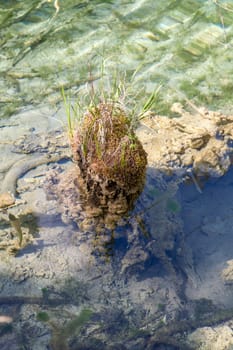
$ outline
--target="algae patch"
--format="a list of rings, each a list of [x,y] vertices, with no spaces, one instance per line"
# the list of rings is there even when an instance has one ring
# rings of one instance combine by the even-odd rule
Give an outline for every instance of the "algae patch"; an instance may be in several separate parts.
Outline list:
[[[78,335],[81,330],[83,326],[85,326],[90,319],[93,314],[93,311],[87,308],[83,308],[78,315],[69,320],[66,324],[62,326],[58,325],[58,322],[53,319],[55,318],[50,317],[48,313],[44,311],[37,312],[37,320],[46,323],[50,326],[52,333],[50,344],[51,349],[56,350],[69,350],[68,342],[69,338]]]

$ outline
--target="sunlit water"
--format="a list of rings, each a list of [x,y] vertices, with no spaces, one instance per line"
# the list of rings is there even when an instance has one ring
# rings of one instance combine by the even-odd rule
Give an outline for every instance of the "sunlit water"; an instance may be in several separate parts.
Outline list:
[[[2,262],[0,297],[1,314],[10,315],[15,319],[13,325],[0,327],[1,349],[57,350],[76,349],[136,350],[149,349],[179,349],[179,345],[172,341],[171,323],[188,319],[194,307],[194,313],[211,308],[211,302],[205,304],[205,299],[212,299],[221,305],[232,306],[232,292],[227,289],[220,293],[221,285],[215,282],[215,268],[199,271],[200,280],[188,285],[185,296],[186,266],[197,265],[182,256],[183,240],[187,240],[189,247],[195,246],[197,253],[193,258],[206,264],[211,264],[205,257],[220,247],[217,262],[220,271],[225,261],[232,258],[230,246],[226,242],[231,240],[232,228],[227,226],[227,217],[231,217],[231,173],[216,183],[210,183],[201,196],[194,185],[167,185],[164,180],[156,178],[153,168],[149,170],[145,189],[130,220],[116,230],[114,243],[100,255],[98,237],[76,240],[75,229],[71,224],[62,223],[56,209],[56,204],[47,201],[41,188],[25,194],[22,186],[22,198],[34,203],[32,209],[39,228],[31,217],[25,217],[26,225],[33,223],[37,236],[38,246],[28,247],[18,258],[18,266],[12,276],[7,274],[7,266],[13,264],[10,257]],[[3,146],[35,131],[42,134],[60,128],[63,112],[54,115],[62,107],[61,88],[65,89],[66,93],[76,97],[80,90],[90,91],[86,84],[91,81],[97,82],[95,90],[104,75],[106,84],[111,85],[117,74],[129,90],[129,101],[136,99],[138,111],[153,91],[161,85],[155,108],[156,113],[171,115],[170,108],[175,101],[186,104],[189,99],[196,105],[230,112],[232,108],[233,40],[233,1],[192,0],[174,1],[137,0],[88,1],[60,0],[58,13],[51,2],[35,0],[11,1],[0,1],[0,114],[5,126],[6,118],[19,128],[12,134],[4,128],[1,141]],[[211,232],[212,223],[224,227],[225,243],[218,238],[212,246],[207,239]],[[46,169],[32,171],[27,175],[29,184],[32,177],[43,178]],[[2,146],[4,164],[17,158]],[[198,300],[195,306],[183,307],[189,298]],[[215,203],[211,211],[207,211],[211,197]],[[3,221],[1,229],[5,229],[8,224]],[[190,281],[195,272],[190,268]],[[204,228],[200,235],[200,228],[204,219]],[[60,168],[65,168],[68,163],[61,163]],[[28,112],[31,108],[40,112]],[[13,297],[6,301],[5,296]],[[216,211],[221,216],[216,218]],[[224,295],[225,300],[219,300]],[[20,300],[16,298],[26,296]]]
[[[76,1],[70,0],[60,1],[60,10],[57,14],[52,4],[45,1],[26,1],[0,1],[0,34],[1,58],[0,62],[1,116],[7,115],[23,106],[40,103],[49,103],[55,106],[60,100],[61,85],[68,89],[72,88],[73,93],[92,76],[98,78],[101,74],[101,66],[105,65],[105,74],[111,78],[118,71],[126,73],[126,83],[131,83],[140,101],[143,102],[142,97],[150,93],[162,84],[157,112],[168,112],[172,103],[178,100],[193,99],[196,103],[216,107],[227,108],[230,104],[232,84],[231,80],[232,70],[232,18],[233,10],[231,1],[165,1]]]

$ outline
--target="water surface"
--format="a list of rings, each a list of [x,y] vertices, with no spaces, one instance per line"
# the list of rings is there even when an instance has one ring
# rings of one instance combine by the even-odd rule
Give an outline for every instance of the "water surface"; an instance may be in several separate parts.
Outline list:
[[[55,106],[61,101],[60,92],[61,86],[72,90],[73,94],[89,79],[90,74],[96,78],[101,75],[101,68],[104,63],[106,76],[111,79],[116,71],[126,73],[126,84],[130,84],[140,102],[162,83],[162,87],[156,110],[160,112],[168,112],[172,103],[177,100],[184,101],[186,97],[198,103],[218,108],[230,108],[232,64],[232,23],[233,9],[231,1],[165,1],[161,2],[148,0],[142,1],[60,1],[60,9],[57,15],[51,2],[24,0],[18,1],[0,2],[1,61],[0,65],[1,79],[0,83],[1,95],[1,116],[7,115],[24,106],[41,103],[49,103]]]

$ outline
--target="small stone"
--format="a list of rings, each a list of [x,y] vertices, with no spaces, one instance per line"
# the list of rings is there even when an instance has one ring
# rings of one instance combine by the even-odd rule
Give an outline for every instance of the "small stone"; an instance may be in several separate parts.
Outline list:
[[[0,318],[0,324],[3,323],[4,323],[8,324],[13,322],[13,318],[9,316],[1,315]]]
[[[13,195],[12,196],[9,192],[5,192],[5,193],[0,194],[0,208],[6,208],[14,204],[15,203],[15,199]]]
[[[190,345],[196,349],[203,349],[209,350],[207,349],[216,350],[221,350],[230,349],[232,344],[233,344],[233,332],[231,328],[229,326],[225,325],[221,325],[213,328],[211,327],[205,327],[196,329],[193,333],[191,333],[188,337],[190,344]]]
[[[144,133],[139,129],[137,133],[148,155],[148,164],[170,175],[179,172],[179,176],[186,173],[190,169],[198,176],[202,176],[221,177],[227,172],[232,163],[231,155],[232,153],[232,134],[233,116],[228,116],[201,108],[194,106],[194,112],[189,114],[180,103],[175,103],[172,107],[172,112],[180,114],[180,117],[169,118],[156,115],[143,118],[142,124],[153,132],[151,137]]]

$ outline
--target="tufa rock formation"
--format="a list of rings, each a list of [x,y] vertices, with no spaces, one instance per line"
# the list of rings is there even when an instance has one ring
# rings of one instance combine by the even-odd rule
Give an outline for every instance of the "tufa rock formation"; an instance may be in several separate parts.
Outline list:
[[[192,113],[185,110],[179,103],[175,103],[172,107],[172,111],[180,117],[169,118],[164,116],[150,115],[142,120],[142,127],[137,130],[137,135],[141,141],[148,155],[148,162],[151,167],[158,169],[163,173],[171,175],[176,175],[180,177],[192,173],[197,177],[221,177],[226,173],[232,164],[233,152],[233,115],[225,115],[217,111],[210,111],[204,108],[198,108],[192,104]]]
[[[50,176],[49,183],[47,187],[48,193],[57,199],[60,203],[63,214],[63,220],[66,217],[76,222],[81,229],[85,231],[91,231],[102,232],[104,228],[110,230],[114,229],[117,223],[126,213],[132,209],[135,201],[141,192],[144,186],[147,161],[147,156],[140,142],[132,129],[130,121],[125,112],[118,104],[110,102],[108,103],[101,103],[87,111],[71,137],[71,146],[74,163],[67,172],[55,176]]]

